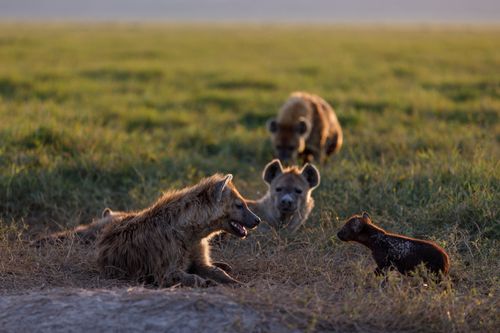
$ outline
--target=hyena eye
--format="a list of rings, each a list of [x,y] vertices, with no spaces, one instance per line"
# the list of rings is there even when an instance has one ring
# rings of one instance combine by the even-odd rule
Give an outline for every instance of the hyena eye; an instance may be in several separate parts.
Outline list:
[[[277,187],[276,190],[276,192],[281,192],[282,190],[282,188],[281,187]]]
[[[303,192],[302,189],[296,188],[295,187],[295,191],[297,194],[301,194]]]
[[[240,203],[236,203],[235,206],[236,208],[240,210],[244,208],[243,206],[244,205]]]

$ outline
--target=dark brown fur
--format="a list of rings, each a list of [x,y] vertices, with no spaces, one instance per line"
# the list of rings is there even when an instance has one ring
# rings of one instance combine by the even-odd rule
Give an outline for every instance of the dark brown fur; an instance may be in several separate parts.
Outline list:
[[[381,274],[393,267],[403,274],[407,274],[414,270],[419,265],[423,263],[428,270],[436,274],[442,273],[444,275],[448,274],[450,263],[449,257],[445,251],[436,244],[430,241],[421,240],[387,232],[381,228],[374,225],[366,212],[361,215],[355,215],[351,217],[337,234],[338,238],[344,241],[354,241],[362,244],[368,247],[372,252],[373,257],[377,264],[376,274]]]
[[[218,174],[203,180],[198,184],[179,191],[172,191],[165,194],[155,203],[142,211],[125,214],[105,227],[97,242],[97,262],[103,273],[107,275],[150,281],[163,287],[179,283],[185,286],[208,286],[218,283],[238,283],[221,268],[225,265],[216,265],[211,262],[208,240],[216,234],[224,231],[243,238],[247,235],[244,227],[255,228],[261,220],[249,210],[244,200],[231,182],[232,175],[223,176]]]
[[[301,169],[295,166],[283,169],[279,160],[275,159],[266,166],[263,172],[262,176],[268,187],[267,193],[260,199],[256,201],[251,200],[247,201],[250,208],[253,211],[264,221],[276,229],[282,228],[286,228],[293,232],[297,230],[304,224],[308,217],[314,206],[314,200],[311,195],[313,190],[320,184],[320,176],[319,172],[313,165],[307,164]]]
[[[281,108],[276,118],[269,120],[267,125],[275,152],[275,156],[284,162],[296,162],[297,158],[301,159],[303,163],[315,161],[318,163],[323,163],[327,157],[334,153],[339,151],[342,145],[343,139],[342,129],[334,111],[330,105],[319,96],[302,92],[294,92]]]

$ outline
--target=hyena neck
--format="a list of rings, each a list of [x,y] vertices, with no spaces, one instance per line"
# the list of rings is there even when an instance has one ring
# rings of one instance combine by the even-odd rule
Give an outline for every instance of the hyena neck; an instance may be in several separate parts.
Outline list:
[[[208,238],[222,231],[223,220],[225,215],[222,208],[217,205],[205,205],[202,208],[196,207],[180,213],[176,216],[173,216],[173,222],[170,227],[179,231],[184,237],[185,241],[196,243],[206,238]]]
[[[372,250],[385,247],[388,240],[388,236],[384,230],[380,228],[371,225],[364,227],[366,228],[362,236],[358,241],[360,243],[366,246]]]

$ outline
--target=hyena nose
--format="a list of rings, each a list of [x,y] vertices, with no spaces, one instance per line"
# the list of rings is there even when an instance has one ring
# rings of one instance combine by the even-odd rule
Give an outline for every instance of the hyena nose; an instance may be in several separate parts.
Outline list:
[[[254,221],[256,225],[259,225],[261,223],[261,219],[257,216],[255,216],[255,220]]]
[[[289,195],[285,195],[281,200],[281,204],[283,207],[290,208],[292,206],[293,202],[293,200]]]

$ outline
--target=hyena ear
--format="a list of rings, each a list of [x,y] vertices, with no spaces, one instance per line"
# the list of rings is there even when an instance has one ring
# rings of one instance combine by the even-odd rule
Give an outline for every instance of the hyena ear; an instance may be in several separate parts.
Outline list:
[[[274,134],[275,133],[277,132],[278,127],[277,122],[275,118],[272,118],[267,121],[266,126],[269,132]]]
[[[216,184],[215,191],[215,198],[217,203],[219,203],[222,199],[223,194],[226,187],[228,183],[232,180],[233,176],[232,174],[227,174],[223,179]]]
[[[363,212],[362,216],[364,219],[371,220],[371,219],[370,215],[366,212]]]
[[[271,184],[271,183],[275,178],[283,173],[283,168],[281,163],[279,159],[274,159],[274,160],[267,164],[263,172],[262,178],[266,183]]]
[[[299,135],[304,136],[308,136],[310,132],[311,128],[311,124],[309,120],[303,117],[301,117],[299,118],[299,122],[296,126],[296,130]]]
[[[314,165],[307,163],[306,163],[302,169],[301,171],[301,175],[305,178],[309,185],[311,189],[313,189],[320,185],[320,174],[318,170]]]
[[[104,218],[111,215],[112,214],[112,210],[109,208],[105,208],[102,213],[101,216],[103,218]]]

